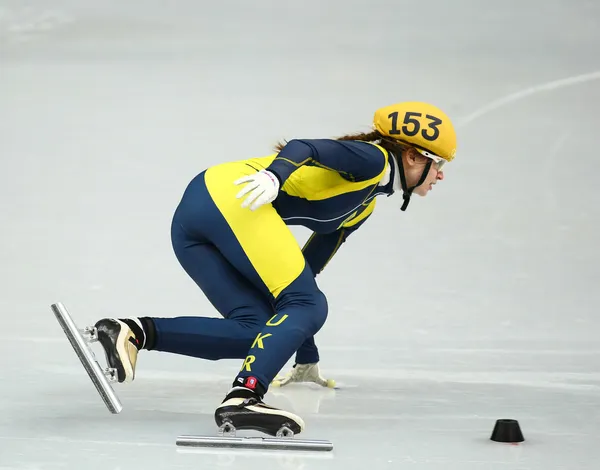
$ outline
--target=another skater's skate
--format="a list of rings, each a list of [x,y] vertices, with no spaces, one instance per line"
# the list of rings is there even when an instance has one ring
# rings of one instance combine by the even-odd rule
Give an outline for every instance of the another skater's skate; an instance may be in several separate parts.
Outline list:
[[[220,429],[227,434],[234,434],[236,430],[242,430],[247,429],[259,431],[272,436],[283,437],[291,437],[304,431],[304,421],[298,416],[290,412],[278,409],[265,404],[259,396],[253,391],[243,387],[234,387],[229,393],[215,412],[215,420]]]
[[[103,347],[108,365],[116,370],[118,382],[130,382],[134,380],[138,351],[143,347],[144,337],[142,326],[132,319],[125,319],[105,318],[98,321],[95,325],[97,332],[97,340]]]

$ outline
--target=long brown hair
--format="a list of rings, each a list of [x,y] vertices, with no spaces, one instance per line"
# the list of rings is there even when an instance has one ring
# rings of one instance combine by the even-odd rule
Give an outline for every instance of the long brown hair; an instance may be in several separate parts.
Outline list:
[[[372,131],[367,133],[363,132],[348,134],[333,139],[343,141],[364,141],[377,144],[389,151],[399,156],[402,150],[408,148],[408,145],[398,141],[394,141],[384,136],[377,130]],[[274,148],[279,153],[287,143],[285,140],[277,143]]]

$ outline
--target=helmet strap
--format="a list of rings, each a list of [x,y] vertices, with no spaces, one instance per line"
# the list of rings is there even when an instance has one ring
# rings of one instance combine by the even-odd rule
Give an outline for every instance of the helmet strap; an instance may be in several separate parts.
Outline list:
[[[420,186],[425,180],[433,162],[431,159],[429,159],[421,176],[418,182],[414,187],[408,188],[401,154],[396,158],[399,168],[399,174],[403,191],[403,199],[404,201],[400,211],[404,211],[407,209],[412,193],[416,187]]]

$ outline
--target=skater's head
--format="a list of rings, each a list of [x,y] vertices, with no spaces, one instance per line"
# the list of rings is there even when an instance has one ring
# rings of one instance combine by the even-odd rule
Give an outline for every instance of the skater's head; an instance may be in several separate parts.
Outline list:
[[[382,135],[382,142],[396,148],[392,151],[398,163],[404,202],[401,210],[406,210],[412,193],[425,197],[433,188],[433,186],[444,179],[443,166],[454,159],[456,152],[457,139],[455,130],[451,120],[442,110],[430,104],[421,102],[402,102],[378,109],[375,113],[372,126]]]

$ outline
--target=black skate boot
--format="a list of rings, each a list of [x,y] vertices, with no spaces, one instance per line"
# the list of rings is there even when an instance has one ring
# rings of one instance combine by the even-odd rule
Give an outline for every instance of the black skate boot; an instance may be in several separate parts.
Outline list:
[[[138,351],[143,347],[144,335],[141,325],[138,326],[134,320],[123,320],[112,318],[105,318],[100,320],[95,324],[98,340],[104,349],[108,366],[117,370],[117,374],[118,382],[131,382],[134,378]],[[135,334],[133,330],[137,330]]]
[[[215,412],[215,421],[220,428],[226,423],[232,426],[236,430],[256,430],[272,436],[277,436],[284,427],[292,431],[294,435],[303,431],[305,426],[304,421],[295,414],[266,405],[258,394],[246,387],[233,387]]]

